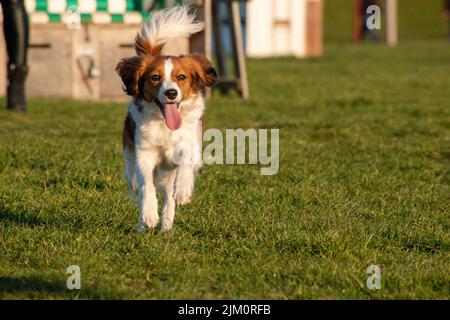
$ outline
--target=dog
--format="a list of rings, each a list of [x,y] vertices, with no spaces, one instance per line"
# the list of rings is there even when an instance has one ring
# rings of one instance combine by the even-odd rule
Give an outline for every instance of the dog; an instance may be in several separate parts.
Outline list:
[[[179,6],[173,8],[163,10],[144,22],[135,39],[136,56],[125,58],[118,63],[116,70],[122,80],[125,93],[132,97],[125,120],[123,134],[123,146],[126,165],[126,176],[131,189],[136,194],[139,208],[139,219],[138,230],[142,231],[144,227],[153,228],[159,224],[158,204],[156,190],[161,190],[164,194],[164,203],[162,211],[161,231],[170,230],[173,226],[176,205],[190,203],[194,190],[194,181],[202,161],[195,161],[201,153],[201,128],[205,104],[201,88],[205,86],[211,86],[217,81],[217,74],[210,61],[200,53],[180,56],[161,55],[161,51],[168,40],[181,37],[187,37],[202,30],[203,23],[195,21],[195,15],[189,13],[189,7]]]

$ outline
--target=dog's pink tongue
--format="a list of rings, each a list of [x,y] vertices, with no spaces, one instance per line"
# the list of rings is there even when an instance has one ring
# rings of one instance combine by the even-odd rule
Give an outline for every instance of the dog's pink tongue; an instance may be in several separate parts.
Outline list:
[[[165,120],[167,127],[171,130],[176,130],[181,127],[182,121],[180,113],[175,103],[168,103],[164,105],[165,113]]]

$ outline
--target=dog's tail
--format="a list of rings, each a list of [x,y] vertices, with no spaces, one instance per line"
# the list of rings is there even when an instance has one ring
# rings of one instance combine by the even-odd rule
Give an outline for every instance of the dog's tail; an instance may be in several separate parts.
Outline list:
[[[175,6],[175,7],[162,10],[154,14],[151,19],[145,21],[135,40],[135,50],[138,55],[150,54],[156,56],[160,54],[165,43],[170,39],[184,37],[188,37],[192,34],[199,32],[203,29],[203,22],[195,22],[195,13],[190,15],[188,6]]]

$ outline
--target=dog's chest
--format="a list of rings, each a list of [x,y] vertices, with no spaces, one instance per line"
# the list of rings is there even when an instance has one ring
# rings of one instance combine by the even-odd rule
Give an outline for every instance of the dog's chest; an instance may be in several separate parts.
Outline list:
[[[201,148],[202,124],[199,120],[202,116],[204,107],[202,97],[198,96],[197,98],[184,107],[190,110],[182,112],[182,124],[180,128],[172,131],[167,126],[164,118],[157,107],[150,104],[146,105],[140,110],[134,102],[130,106],[129,111],[136,125],[135,136],[135,140],[136,152],[149,152],[157,156],[159,162],[171,163],[175,154],[182,150],[184,154],[195,157]]]
[[[164,120],[156,119],[149,119],[148,121],[144,121],[137,128],[136,136],[137,147],[142,151],[153,151],[158,153],[158,156],[162,162],[170,163],[173,162],[174,156],[176,154],[183,150],[190,149],[188,150],[196,149],[201,140],[199,136],[200,132],[198,127],[198,123],[193,123],[183,122],[182,126],[179,129],[172,131],[167,128]]]

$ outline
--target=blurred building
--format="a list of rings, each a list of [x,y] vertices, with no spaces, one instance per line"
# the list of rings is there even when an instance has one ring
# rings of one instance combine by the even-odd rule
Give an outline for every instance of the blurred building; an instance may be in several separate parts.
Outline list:
[[[253,57],[288,56],[304,57],[321,55],[323,46],[323,0],[250,0],[247,4],[247,16],[246,51],[248,56]]]
[[[120,89],[122,85],[113,68],[120,59],[134,54],[133,40],[143,21],[150,16],[152,11],[178,4],[196,4],[201,11],[207,6],[219,5],[218,24],[222,38],[220,48],[223,55],[224,66],[229,55],[236,61],[238,80],[224,77],[223,85],[246,83],[246,77],[243,45],[249,57],[290,56],[303,57],[320,55],[322,51],[322,22],[323,0],[256,0],[240,1],[232,17],[227,9],[231,1],[206,0],[24,0],[30,17],[31,24],[29,58],[30,69],[27,84],[27,91],[30,96],[41,97],[68,97],[78,99],[116,99],[124,96]],[[211,23],[208,32],[202,32],[192,37],[191,42],[186,39],[170,42],[166,48],[166,53],[175,54],[186,53],[191,50],[205,53],[209,58],[217,45],[213,39],[204,40],[213,32]],[[4,95],[6,86],[6,56],[1,23],[2,17],[0,9],[0,95]],[[232,41],[230,30],[241,30],[243,35]],[[236,20],[240,21],[242,26],[236,27]],[[238,42],[239,54],[235,51]],[[196,48],[192,43],[200,43]]]

